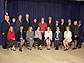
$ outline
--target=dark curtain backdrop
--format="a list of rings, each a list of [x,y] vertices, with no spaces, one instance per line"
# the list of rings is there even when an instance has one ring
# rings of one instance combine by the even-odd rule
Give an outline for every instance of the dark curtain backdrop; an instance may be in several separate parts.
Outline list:
[[[4,0],[0,0],[0,45],[2,44],[2,40],[1,39],[2,39],[1,36],[1,23],[4,19]]]
[[[33,22],[33,19],[35,16],[38,20],[39,22],[41,18],[44,17],[46,22],[47,20],[48,22],[48,18],[50,15],[53,19],[53,21],[58,20],[60,21],[61,18],[64,18],[67,23],[67,19],[71,18],[73,20],[77,19],[78,20],[80,19],[80,15],[79,11],[80,13],[80,8],[79,4],[69,2],[68,0],[8,0],[8,6],[9,16],[10,14],[11,18],[13,17],[17,18],[18,15],[21,14],[23,15],[23,20],[25,18],[25,14],[28,13],[30,14],[30,18]]]

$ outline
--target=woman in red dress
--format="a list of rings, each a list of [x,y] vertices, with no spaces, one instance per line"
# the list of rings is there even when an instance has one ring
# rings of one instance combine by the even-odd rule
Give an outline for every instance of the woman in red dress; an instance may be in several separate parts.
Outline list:
[[[7,44],[8,48],[11,47],[11,50],[16,51],[15,46],[17,42],[16,43],[15,37],[15,33],[12,26],[10,26],[7,36]]]

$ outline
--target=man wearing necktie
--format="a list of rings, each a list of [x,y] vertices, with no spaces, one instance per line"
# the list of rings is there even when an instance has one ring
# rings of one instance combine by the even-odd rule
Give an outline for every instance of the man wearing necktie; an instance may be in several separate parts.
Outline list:
[[[5,49],[6,49],[7,43],[6,44],[7,38],[7,33],[10,26],[10,22],[9,21],[10,17],[8,16],[6,16],[6,20],[3,21],[1,26],[2,38],[2,48]]]

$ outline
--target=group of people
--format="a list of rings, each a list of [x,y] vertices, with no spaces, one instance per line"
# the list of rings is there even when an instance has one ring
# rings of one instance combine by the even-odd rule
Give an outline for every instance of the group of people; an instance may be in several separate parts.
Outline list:
[[[61,23],[60,24],[58,20],[55,21],[55,24],[52,20],[52,17],[49,17],[47,23],[46,23],[44,18],[41,18],[41,20],[38,24],[37,22],[37,18],[35,18],[33,19],[33,23],[31,23],[31,20],[29,18],[29,14],[27,14],[25,15],[25,19],[26,20],[22,21],[22,15],[19,15],[17,20],[14,18],[12,18],[12,23],[10,23],[10,17],[8,16],[6,16],[6,20],[2,22],[2,46],[5,50],[6,48],[7,47],[12,49],[10,50],[16,51],[15,45],[17,44],[17,41],[20,41],[20,47],[19,51],[23,52],[22,51],[22,49],[24,42],[29,42],[29,46],[28,49],[31,50],[32,50],[33,44],[35,42],[37,42],[38,48],[38,50],[42,50],[42,45],[46,44],[47,46],[47,50],[51,50],[50,49],[51,42],[54,42],[55,44],[55,50],[59,50],[59,42],[62,42],[64,46],[64,51],[68,50],[69,48],[69,43],[73,41],[74,43],[74,47],[72,48],[73,50],[79,48],[81,48],[82,44],[83,33],[81,20],[79,20],[79,22],[76,21],[76,19],[72,25],[71,19],[68,19],[68,24],[65,23],[64,19],[61,19]]]

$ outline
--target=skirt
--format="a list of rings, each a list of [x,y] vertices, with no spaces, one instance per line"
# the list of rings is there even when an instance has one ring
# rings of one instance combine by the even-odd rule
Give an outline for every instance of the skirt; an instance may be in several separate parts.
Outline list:
[[[18,41],[14,40],[11,39],[7,41],[7,45],[8,47],[12,47],[12,46],[17,44],[17,42]]]

